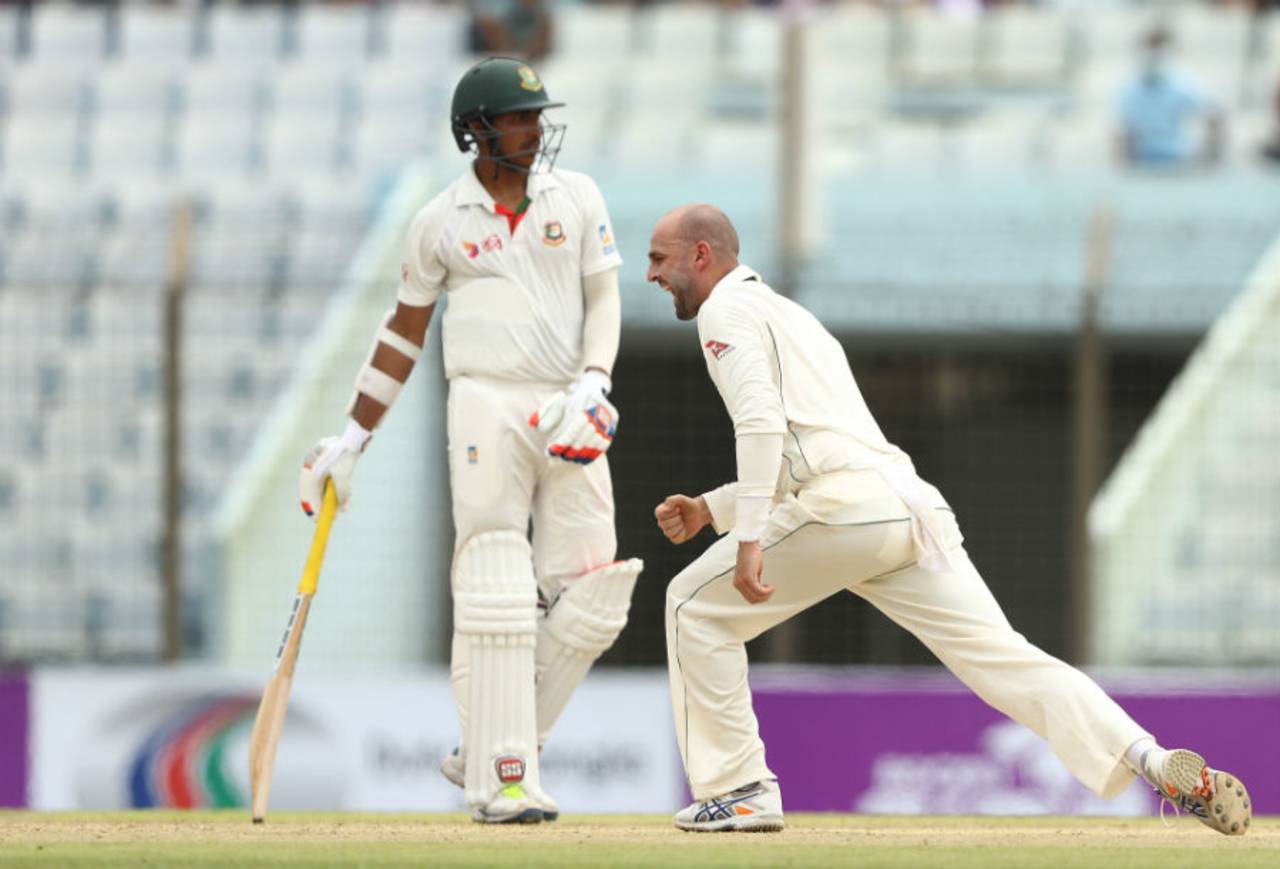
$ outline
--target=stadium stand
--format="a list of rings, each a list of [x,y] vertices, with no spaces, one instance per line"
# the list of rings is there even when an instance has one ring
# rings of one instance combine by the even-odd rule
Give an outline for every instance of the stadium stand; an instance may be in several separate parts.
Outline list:
[[[0,455],[0,532],[0,660],[155,657],[158,649],[162,310],[175,208],[189,201],[194,215],[184,341],[185,563],[190,605],[196,612],[218,578],[209,522],[226,481],[294,369],[296,350],[310,333],[407,160],[426,156],[450,177],[460,164],[446,124],[455,77],[467,64],[462,6],[420,3],[169,6],[44,4],[0,7],[0,384]],[[1224,309],[1280,222],[1280,182],[1251,163],[1280,67],[1280,15],[1253,24],[1240,9],[1185,5],[1172,10],[1185,61],[1228,106],[1235,135],[1225,168],[1185,179],[1115,176],[1111,105],[1151,10],[1114,3],[1080,13],[1055,6],[997,7],[990,15],[958,21],[926,7],[840,4],[814,13],[807,62],[815,140],[805,146],[822,180],[825,239],[799,270],[795,294],[838,331],[1067,334],[1076,322],[1085,230],[1094,204],[1109,201],[1117,214],[1114,281],[1103,312],[1109,327],[1124,333],[1198,334]],[[636,332],[667,329],[670,302],[642,284],[648,228],[661,211],[692,196],[720,203],[738,222],[745,258],[768,275],[778,270],[776,199],[780,159],[796,144],[777,129],[784,18],[771,9],[663,3],[564,6],[558,13],[557,51],[542,68],[552,95],[569,103],[563,165],[591,170],[606,192],[624,256],[625,323]]]

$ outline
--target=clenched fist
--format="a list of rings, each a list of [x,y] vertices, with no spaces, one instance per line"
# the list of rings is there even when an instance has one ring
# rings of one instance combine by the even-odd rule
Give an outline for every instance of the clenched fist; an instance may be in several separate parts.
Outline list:
[[[679,494],[669,496],[655,508],[655,517],[662,532],[672,543],[680,544],[692,538],[711,522],[711,514],[704,498],[700,496],[693,498]]]

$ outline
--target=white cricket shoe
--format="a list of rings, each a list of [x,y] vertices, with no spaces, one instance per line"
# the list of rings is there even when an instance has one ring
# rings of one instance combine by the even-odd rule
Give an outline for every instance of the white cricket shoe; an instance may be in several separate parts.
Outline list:
[[[542,811],[529,796],[521,784],[511,784],[503,787],[487,805],[473,809],[473,820],[478,823],[499,824],[529,824],[540,823],[544,818]]]
[[[1209,768],[1200,754],[1186,749],[1174,749],[1164,757],[1161,769],[1153,771],[1153,778],[1157,785],[1157,793],[1177,807],[1198,818],[1202,823],[1226,835],[1243,835],[1249,828],[1252,814],[1250,797],[1243,783],[1234,775]]]
[[[751,831],[756,832],[776,832],[784,829],[784,823],[780,791],[775,780],[766,780],[751,783],[725,794],[709,799],[695,802],[673,816],[676,828],[688,831],[707,832]]]
[[[526,786],[526,790],[534,805],[541,810],[544,822],[553,822],[558,819],[560,811],[557,802],[544,791],[539,788],[534,788]]]
[[[440,765],[440,771],[447,780],[458,787],[465,789],[465,758],[462,754],[460,747],[455,747],[451,753],[443,758]]]
[[[460,788],[465,789],[465,757],[461,751],[461,747],[456,747],[453,751],[442,759],[440,766],[440,770],[444,777],[453,784]],[[543,791],[526,788],[526,793],[537,808],[541,810],[543,816],[542,820],[549,822],[555,821],[559,815],[559,807],[555,800]]]

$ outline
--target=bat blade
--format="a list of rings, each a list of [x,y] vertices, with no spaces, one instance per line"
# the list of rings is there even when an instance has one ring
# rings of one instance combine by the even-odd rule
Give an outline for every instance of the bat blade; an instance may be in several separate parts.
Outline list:
[[[277,657],[276,669],[264,690],[251,732],[249,754],[252,813],[254,823],[262,823],[265,817],[272,778],[275,758],[284,722],[297,659],[303,633],[312,597],[308,594],[299,594],[296,598]]]
[[[281,735],[302,637],[311,603],[317,588],[319,574],[329,534],[337,510],[336,495],[331,481],[326,484],[323,507],[317,523],[310,550],[289,618],[276,655],[274,671],[265,688],[256,714],[250,738],[249,755],[252,818],[254,823],[262,823],[265,818],[277,749]]]

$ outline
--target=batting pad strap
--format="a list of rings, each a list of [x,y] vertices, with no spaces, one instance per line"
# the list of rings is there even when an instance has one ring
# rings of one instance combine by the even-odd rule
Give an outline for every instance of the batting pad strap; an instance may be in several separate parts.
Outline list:
[[[403,383],[371,364],[367,364],[360,370],[356,383],[356,390],[374,399],[384,406],[389,408],[395,401],[403,387]]]
[[[537,611],[536,591],[532,587],[526,592],[454,592],[454,625],[457,632],[463,634],[500,635],[527,635],[531,638],[537,631],[536,615]]]
[[[420,356],[422,348],[403,336],[384,325],[377,334],[377,340],[395,350],[406,357],[416,362]]]

